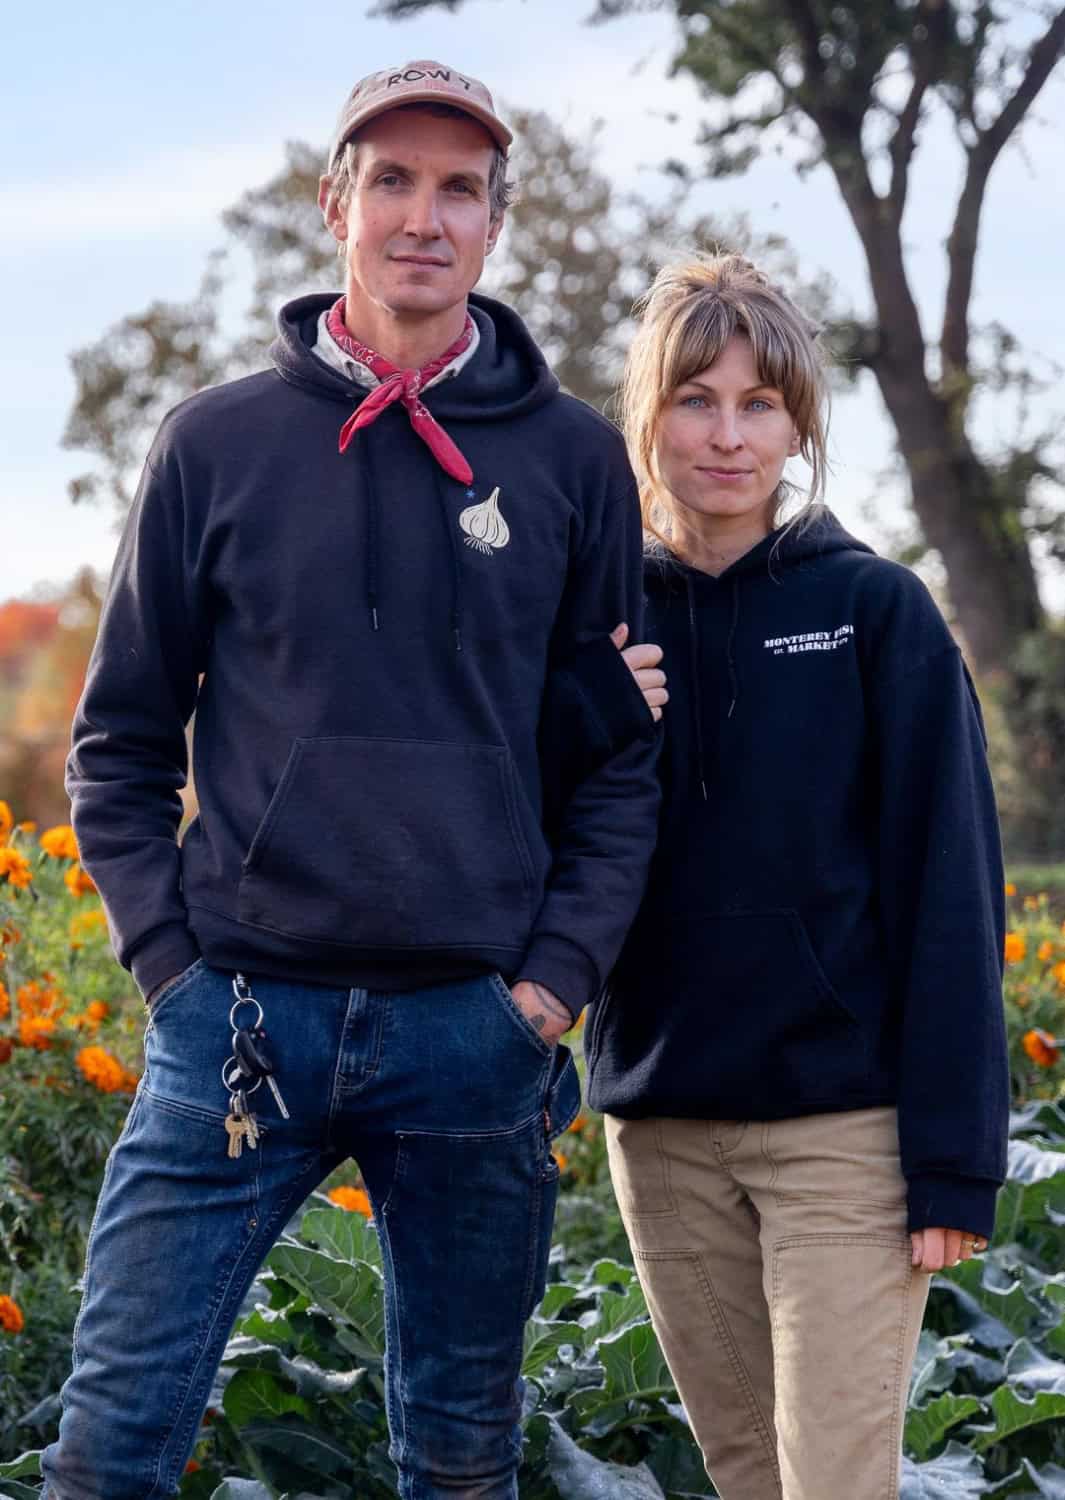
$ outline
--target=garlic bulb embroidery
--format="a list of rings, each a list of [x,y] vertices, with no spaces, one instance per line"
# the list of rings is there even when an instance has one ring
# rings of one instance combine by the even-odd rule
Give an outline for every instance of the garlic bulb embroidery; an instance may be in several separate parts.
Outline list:
[[[465,535],[466,544],[487,555],[494,549],[500,549],[506,546],[511,538],[509,528],[499,508],[499,489],[497,485],[486,500],[463,510],[459,516],[459,524]]]

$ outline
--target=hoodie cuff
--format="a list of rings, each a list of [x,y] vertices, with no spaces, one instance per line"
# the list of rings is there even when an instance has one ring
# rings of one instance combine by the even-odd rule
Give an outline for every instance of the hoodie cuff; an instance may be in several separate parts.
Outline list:
[[[908,1178],[908,1228],[912,1232],[932,1227],[961,1230],[991,1240],[994,1228],[996,1196],[1000,1186],[993,1181],[941,1174],[920,1174]]]
[[[153,929],[135,950],[129,963],[133,976],[145,1000],[158,984],[181,973],[201,956],[199,948],[187,926],[177,922],[165,924]]]
[[[582,697],[603,728],[610,753],[615,753],[635,741],[650,738],[655,733],[656,723],[641,690],[622,655],[608,635],[589,641],[577,649],[570,661],[568,671]]]
[[[513,982],[527,981],[540,983],[564,1003],[575,1023],[584,1008],[602,988],[595,964],[582,949],[565,939],[547,934],[534,938]]]

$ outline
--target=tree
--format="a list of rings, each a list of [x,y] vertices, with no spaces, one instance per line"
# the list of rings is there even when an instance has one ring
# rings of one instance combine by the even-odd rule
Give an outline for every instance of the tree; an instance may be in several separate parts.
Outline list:
[[[1041,442],[1029,442],[1004,455],[981,452],[973,436],[973,404],[982,380],[970,318],[975,265],[987,185],[992,168],[1020,127],[1065,49],[1065,8],[963,0],[658,0],[677,17],[681,43],[674,67],[693,76],[716,114],[703,133],[710,174],[738,173],[784,133],[801,144],[800,172],[824,164],[831,171],[862,244],[876,313],[872,326],[852,325],[847,356],[874,374],[908,471],[915,513],[925,540],[943,559],[953,608],[975,663],[983,671],[1012,672],[1022,640],[1045,626],[1032,558],[1032,536],[1044,535],[1061,556],[1062,515],[1039,501],[1039,484],[1057,474]],[[947,292],[936,338],[926,338],[906,262],[902,230],[913,163],[923,129],[936,109],[950,117],[965,168],[946,248]],[[382,0],[376,12],[399,19],[454,0]],[[649,6],[646,0],[600,0],[591,20],[603,22]],[[1017,32],[1033,13],[1041,19],[1030,45],[1020,45]]]

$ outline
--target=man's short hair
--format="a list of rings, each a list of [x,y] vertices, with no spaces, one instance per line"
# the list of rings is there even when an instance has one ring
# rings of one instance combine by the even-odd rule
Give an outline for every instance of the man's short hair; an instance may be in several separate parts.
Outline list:
[[[500,147],[493,142],[493,154],[488,183],[490,218],[494,222],[501,218],[517,197],[517,184],[507,177],[508,159]],[[332,190],[341,206],[346,206],[356,182],[359,139],[357,131],[342,147],[330,176]],[[440,118],[474,119],[471,115],[453,105],[418,102],[396,106],[396,111],[421,111]]]

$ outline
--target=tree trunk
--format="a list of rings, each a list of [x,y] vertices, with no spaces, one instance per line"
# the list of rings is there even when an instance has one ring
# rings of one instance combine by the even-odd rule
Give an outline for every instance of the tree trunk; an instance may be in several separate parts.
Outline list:
[[[874,194],[860,154],[837,147],[828,156],[865,250],[879,326],[879,345],[870,362],[895,429],[900,449],[910,475],[914,509],[926,541],[942,555],[950,599],[974,665],[980,673],[1009,671],[1011,659],[1022,638],[1043,625],[1043,615],[1028,543],[1015,496],[1005,492],[975,454],[964,429],[965,403],[953,402],[932,385],[925,371],[926,343],[907,278],[898,223],[890,201]],[[967,378],[968,370],[952,372],[952,379]]]
[[[909,370],[894,370],[886,359],[874,361],[874,371],[897,433],[900,448],[910,473],[914,508],[926,541],[940,553],[947,575],[950,598],[974,664],[980,673],[1005,670],[1022,637],[1042,627],[1043,615],[1027,539],[1013,499],[996,486],[993,476],[974,454],[965,436],[952,431],[948,403],[927,385],[915,383]]]

